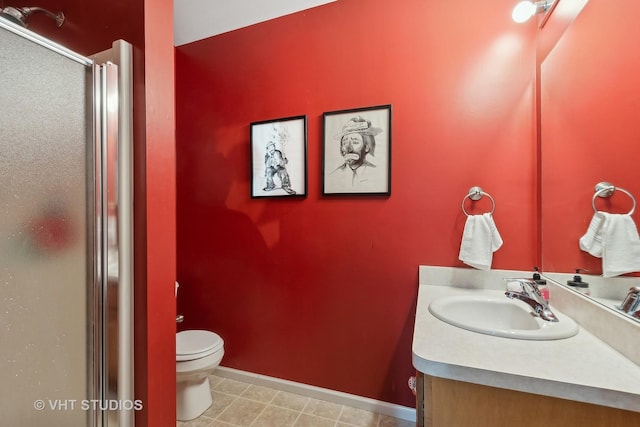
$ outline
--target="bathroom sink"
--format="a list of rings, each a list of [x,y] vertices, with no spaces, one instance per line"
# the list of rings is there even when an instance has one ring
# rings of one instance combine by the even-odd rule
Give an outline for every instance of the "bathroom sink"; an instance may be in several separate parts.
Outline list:
[[[429,306],[429,311],[437,318],[452,325],[468,330],[484,334],[524,340],[554,340],[572,337],[577,333],[578,327],[572,319],[552,308],[559,321],[551,322],[532,315],[530,307],[523,302],[509,299],[501,291],[485,291],[481,294],[445,296],[434,300]]]

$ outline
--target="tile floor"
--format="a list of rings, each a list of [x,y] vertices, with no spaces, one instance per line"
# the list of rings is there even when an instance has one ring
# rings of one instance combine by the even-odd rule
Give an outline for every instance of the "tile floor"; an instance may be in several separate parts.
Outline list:
[[[415,423],[375,413],[303,396],[212,375],[210,379],[213,399],[213,404],[200,418],[187,422],[177,422],[177,427],[339,427],[414,427]]]

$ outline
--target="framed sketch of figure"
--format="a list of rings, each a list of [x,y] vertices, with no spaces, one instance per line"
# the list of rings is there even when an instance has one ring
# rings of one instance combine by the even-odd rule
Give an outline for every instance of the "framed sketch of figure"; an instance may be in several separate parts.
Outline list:
[[[307,122],[306,115],[250,123],[251,157],[251,197],[306,197],[307,191]]]
[[[323,195],[329,195],[390,195],[391,189],[391,104],[364,108],[323,113]]]

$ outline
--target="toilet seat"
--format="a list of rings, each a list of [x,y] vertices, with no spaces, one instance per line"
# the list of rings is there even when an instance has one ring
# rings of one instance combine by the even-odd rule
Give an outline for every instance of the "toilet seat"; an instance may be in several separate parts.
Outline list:
[[[187,330],[176,333],[176,361],[187,361],[201,358],[216,352],[222,350],[224,343],[222,338],[218,335],[210,331],[202,330]]]

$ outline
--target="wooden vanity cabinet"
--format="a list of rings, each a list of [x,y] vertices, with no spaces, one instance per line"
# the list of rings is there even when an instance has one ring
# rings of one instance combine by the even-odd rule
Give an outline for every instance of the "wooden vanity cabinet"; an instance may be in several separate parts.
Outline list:
[[[586,427],[618,427],[640,426],[640,413],[580,402],[504,389],[429,376],[418,372],[416,388],[417,410],[417,427]]]

